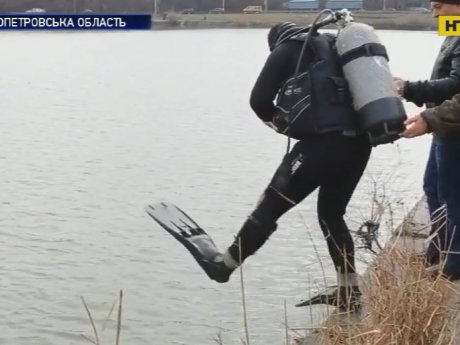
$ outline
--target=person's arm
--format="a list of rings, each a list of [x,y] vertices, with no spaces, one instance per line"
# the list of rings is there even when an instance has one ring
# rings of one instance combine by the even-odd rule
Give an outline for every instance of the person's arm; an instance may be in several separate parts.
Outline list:
[[[252,90],[250,98],[250,105],[253,110],[260,119],[265,122],[272,122],[273,118],[276,114],[276,109],[273,102],[284,81],[288,79],[293,69],[292,67],[294,62],[293,59],[296,50],[293,50],[294,46],[291,44],[282,44],[275,49],[268,57],[260,73]]]
[[[456,133],[460,136],[460,94],[457,94],[451,99],[445,101],[440,105],[436,107],[428,109],[424,111],[420,114],[422,118],[426,121],[430,130],[437,134],[442,135],[447,135],[451,134]]]
[[[460,44],[457,44],[453,51],[453,57],[451,63],[451,71],[448,77],[433,80],[417,81],[412,82],[410,81],[406,81],[402,91],[402,95],[405,99],[414,103],[419,106],[421,106],[426,103],[434,103],[439,104],[448,99],[450,99],[456,94],[460,93]]]

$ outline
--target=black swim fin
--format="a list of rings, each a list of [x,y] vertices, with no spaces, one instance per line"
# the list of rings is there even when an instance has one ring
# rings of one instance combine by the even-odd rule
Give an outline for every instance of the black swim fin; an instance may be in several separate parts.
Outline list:
[[[159,224],[185,247],[192,255],[205,272],[211,279],[221,283],[228,281],[230,275],[233,270],[226,267],[223,261],[214,261],[220,253],[210,236],[190,217],[186,213],[176,206],[172,204],[162,202],[157,204],[149,205],[145,208],[146,212]]]
[[[361,293],[358,286],[343,287],[333,286],[328,288],[323,292],[307,300],[302,301],[295,306],[297,307],[301,307],[322,304],[329,305],[337,307],[342,310],[348,310],[355,311],[359,310],[360,306],[360,299]]]

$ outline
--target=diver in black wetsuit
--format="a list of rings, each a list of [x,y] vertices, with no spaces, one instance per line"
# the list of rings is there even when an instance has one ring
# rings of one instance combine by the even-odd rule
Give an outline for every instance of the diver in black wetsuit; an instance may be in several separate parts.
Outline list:
[[[359,296],[358,279],[355,269],[354,246],[350,232],[343,218],[348,204],[367,164],[371,151],[371,145],[367,137],[358,130],[354,111],[340,81],[342,70],[336,67],[335,54],[328,42],[331,38],[322,34],[313,37],[304,54],[300,72],[309,72],[317,88],[315,98],[307,106],[315,107],[315,113],[311,128],[304,133],[293,125],[294,137],[299,140],[285,157],[280,167],[265,190],[255,209],[244,223],[234,241],[226,251],[218,254],[203,267],[209,276],[214,280],[221,283],[228,281],[231,274],[246,258],[256,252],[276,229],[278,219],[319,187],[317,208],[319,224],[326,239],[330,255],[337,272],[339,288],[342,294]],[[279,44],[280,38],[297,29],[293,23],[280,23],[269,30],[268,41],[271,52],[253,88],[249,104],[260,119],[279,133],[288,125],[280,114],[280,110],[273,102],[285,82],[294,75],[304,38],[289,39]],[[319,57],[325,54],[330,57],[327,67],[319,67],[315,70]],[[337,88],[332,88],[324,83],[338,84]],[[337,75],[326,75],[334,70]]]

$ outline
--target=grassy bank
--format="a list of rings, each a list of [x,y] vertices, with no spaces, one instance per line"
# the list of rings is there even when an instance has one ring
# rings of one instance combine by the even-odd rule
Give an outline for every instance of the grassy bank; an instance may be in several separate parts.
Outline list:
[[[312,22],[318,12],[311,12],[307,13],[273,13],[251,14],[193,14],[183,15],[170,13],[166,19],[158,18],[154,20],[153,26],[153,30],[178,29],[230,28],[267,28],[277,23],[284,21],[289,21],[294,22],[300,25],[307,25]],[[437,30],[437,23],[430,13],[406,12],[361,11],[353,13],[355,21],[365,23],[370,25],[377,29],[396,30]]]
[[[390,247],[380,254],[375,261],[369,267],[369,279],[363,288],[363,303],[365,307],[365,317],[361,320],[356,320],[354,315],[337,315],[329,318],[320,330],[314,344],[319,345],[346,344],[353,345],[421,345],[427,344],[438,345],[458,344],[457,329],[459,320],[458,293],[455,285],[438,275],[434,275],[425,268],[422,260],[412,253],[400,248]],[[309,345],[314,343],[299,340],[298,344]]]
[[[363,312],[358,318],[356,314],[332,312],[320,328],[295,342],[296,345],[330,345],[334,344],[363,345],[448,345],[460,344],[460,340],[457,329],[460,323],[460,282],[451,282],[442,277],[438,271],[427,267],[419,254],[424,252],[425,240],[431,227],[425,202],[423,198],[407,216],[402,225],[392,231],[392,237],[383,250],[375,256],[361,280]]]

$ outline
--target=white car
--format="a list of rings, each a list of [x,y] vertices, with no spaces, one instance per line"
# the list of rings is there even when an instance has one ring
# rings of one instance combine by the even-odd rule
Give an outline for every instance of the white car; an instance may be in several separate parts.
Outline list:
[[[46,10],[41,8],[34,8],[27,10],[24,12],[29,13],[41,13],[46,12]]]

